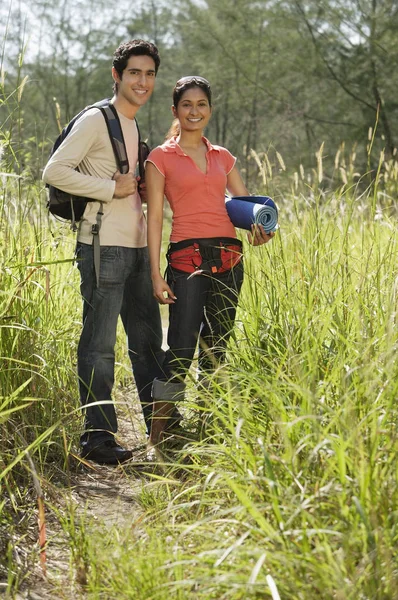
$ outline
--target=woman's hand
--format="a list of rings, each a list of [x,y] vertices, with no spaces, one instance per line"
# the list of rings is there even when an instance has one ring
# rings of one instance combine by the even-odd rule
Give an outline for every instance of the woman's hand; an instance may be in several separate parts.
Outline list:
[[[251,227],[251,231],[248,235],[248,242],[254,246],[262,245],[270,241],[275,234],[275,232],[266,233],[264,229],[263,225],[257,224],[253,224]]]
[[[171,289],[163,277],[159,274],[160,275],[152,276],[153,294],[157,300],[161,304],[171,304],[175,302],[176,298]],[[166,292],[167,296],[164,296]]]

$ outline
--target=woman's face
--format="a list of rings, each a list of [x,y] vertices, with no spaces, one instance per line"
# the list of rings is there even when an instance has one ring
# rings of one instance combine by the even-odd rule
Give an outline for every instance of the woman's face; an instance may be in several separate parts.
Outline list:
[[[208,123],[210,119],[212,111],[206,93],[199,87],[193,87],[186,90],[181,97],[177,107],[172,107],[174,117],[179,119],[181,130],[194,131],[204,129]]]

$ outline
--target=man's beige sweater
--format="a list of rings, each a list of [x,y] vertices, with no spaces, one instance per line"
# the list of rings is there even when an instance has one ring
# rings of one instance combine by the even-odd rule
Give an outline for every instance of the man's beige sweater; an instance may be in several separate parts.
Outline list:
[[[93,109],[86,112],[74,125],[70,133],[48,162],[43,173],[43,180],[69,193],[95,199],[104,203],[100,240],[101,246],[143,247],[147,245],[146,224],[139,193],[118,199],[113,198],[115,183],[112,178],[117,169],[115,158],[104,117],[98,109]],[[123,133],[131,172],[135,173],[138,151],[138,134],[135,122],[118,113]],[[92,244],[91,226],[96,222],[96,216],[100,205],[99,202],[88,202],[83,218],[79,224],[78,242]]]

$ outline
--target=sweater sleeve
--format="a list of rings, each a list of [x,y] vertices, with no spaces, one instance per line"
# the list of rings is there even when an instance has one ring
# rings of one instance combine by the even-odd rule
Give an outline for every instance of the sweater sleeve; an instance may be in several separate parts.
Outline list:
[[[50,184],[64,191],[72,194],[86,197],[101,201],[107,202],[112,200],[116,184],[112,177],[113,173],[107,177],[98,160],[90,160],[90,154],[97,155],[101,149],[101,137],[99,133],[102,128],[104,119],[99,110],[94,111],[87,111],[74,125],[69,134],[49,160],[43,172],[43,179],[45,183]],[[111,150],[111,143],[109,139],[109,146]],[[104,147],[104,152],[108,151]]]

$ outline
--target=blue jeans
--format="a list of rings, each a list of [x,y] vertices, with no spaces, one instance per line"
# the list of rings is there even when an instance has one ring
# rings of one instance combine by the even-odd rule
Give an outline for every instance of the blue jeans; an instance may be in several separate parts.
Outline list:
[[[164,353],[162,349],[162,331],[159,305],[153,296],[148,253],[147,248],[131,248],[115,246],[102,246],[100,250],[100,271],[99,288],[96,284],[93,256],[93,246],[78,242],[76,250],[77,262],[81,277],[81,294],[83,298],[83,327],[78,347],[78,368],[80,399],[83,406],[93,402],[110,401],[114,380],[115,345],[118,317],[121,316],[124,328],[127,335],[128,351],[139,396],[142,406],[146,423],[149,430],[152,407],[151,390],[153,379],[160,376]],[[104,441],[112,438],[117,431],[117,418],[113,403],[88,407],[85,411],[85,430],[80,441]]]
[[[174,383],[183,381],[191,365],[199,337],[199,355],[198,360],[200,372],[204,374],[210,372],[224,360],[227,341],[231,335],[233,329],[239,294],[243,281],[243,259],[235,267],[228,271],[212,275],[206,274],[201,274],[188,278],[189,274],[173,268],[169,265],[167,271],[167,280],[177,299],[169,307],[168,348],[163,365],[163,375],[160,380]]]

